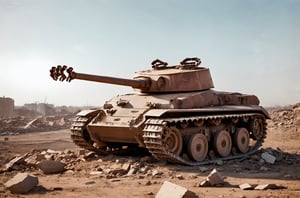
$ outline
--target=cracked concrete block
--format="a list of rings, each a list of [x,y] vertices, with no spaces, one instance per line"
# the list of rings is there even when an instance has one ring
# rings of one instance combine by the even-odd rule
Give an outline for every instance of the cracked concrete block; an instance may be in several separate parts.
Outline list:
[[[272,155],[267,152],[264,152],[264,154],[263,152],[261,156],[267,163],[274,164],[276,160],[276,157]]]
[[[170,197],[175,198],[196,198],[198,197],[194,192],[190,191],[187,189],[183,187],[167,181],[165,181],[161,187],[159,191],[155,197],[156,198],[166,198]]]
[[[280,187],[274,184],[259,184],[261,185],[257,185],[255,188],[255,190],[260,190],[275,189],[280,189]]]
[[[38,185],[38,177],[31,175],[30,175],[27,173],[18,173],[17,175],[8,181],[4,184],[6,188],[12,192],[12,193],[23,194],[28,192],[33,188]]]
[[[211,184],[213,186],[219,184],[223,184],[224,182],[224,180],[220,173],[215,169],[214,168],[208,176],[207,175],[207,179]]]
[[[246,183],[239,185],[239,188],[243,190],[252,190],[253,188],[250,184]]]

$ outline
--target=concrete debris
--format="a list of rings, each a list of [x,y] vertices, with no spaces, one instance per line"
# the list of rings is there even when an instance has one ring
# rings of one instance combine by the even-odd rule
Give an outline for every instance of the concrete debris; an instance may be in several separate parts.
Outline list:
[[[165,198],[169,197],[176,198],[197,198],[198,196],[193,192],[183,187],[167,181],[165,181],[156,195],[155,198]]]
[[[253,186],[247,183],[245,183],[240,185],[239,184],[239,188],[243,190],[253,190]]]
[[[210,182],[206,179],[197,184],[197,187],[211,187],[212,186]]]
[[[202,181],[196,186],[201,187],[207,187],[212,186],[223,185],[224,183],[224,179],[219,172],[215,169],[213,169],[210,173],[205,180]]]
[[[36,186],[38,185],[38,177],[31,175],[30,175],[27,173],[18,173],[17,175],[8,181],[4,184],[6,188],[12,192],[12,193],[23,194],[28,192]]]
[[[207,177],[207,179],[212,186],[214,186],[218,184],[223,184],[224,182],[224,180],[220,173],[215,169],[213,169],[213,170]]]
[[[267,152],[265,152],[261,154],[262,159],[264,159],[267,163],[274,164],[276,160],[276,157],[272,155]]]
[[[16,157],[10,161],[6,164],[4,166],[3,171],[7,171],[14,170],[18,169],[18,164],[19,165],[23,163],[25,159],[28,154],[28,153],[25,154],[21,156],[17,157]],[[17,167],[15,167],[16,165]]]
[[[69,114],[60,115],[46,116],[40,115],[33,118],[31,118],[31,116],[24,117],[26,116],[6,117],[4,118],[0,117],[0,135],[14,135],[31,132],[40,131],[40,132],[45,131],[57,130],[61,129],[65,129],[70,127],[74,117],[73,113]]]
[[[293,106],[278,109],[270,110],[270,114],[272,119],[273,120],[268,122],[268,127],[276,127],[274,128],[280,127],[289,128],[296,127],[300,125],[300,103],[298,103]]]
[[[261,190],[274,189],[282,189],[283,187],[282,186],[278,186],[275,184],[261,184],[259,185],[258,185],[253,189],[257,190]]]
[[[44,174],[52,174],[61,173],[65,171],[65,164],[61,162],[50,160],[43,160],[39,163],[38,163],[37,167],[42,170]]]

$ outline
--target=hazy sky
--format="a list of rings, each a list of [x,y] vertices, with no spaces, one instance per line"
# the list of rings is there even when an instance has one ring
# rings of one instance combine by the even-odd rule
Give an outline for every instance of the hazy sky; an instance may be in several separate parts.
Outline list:
[[[149,69],[151,61],[157,58],[167,61],[170,65],[179,63],[185,57],[199,57],[202,61],[202,65],[210,68],[216,90],[239,92],[257,95],[264,106],[292,104],[300,101],[300,0],[254,0],[250,1],[236,0],[189,1],[169,0],[153,0],[149,1],[131,0],[0,0],[0,96],[10,97],[14,99],[16,105],[35,102],[45,102],[57,105],[102,105],[104,101],[118,94],[134,92],[131,88],[121,86],[79,81],[74,80],[70,83],[54,82],[49,75],[49,70],[52,65],[63,64],[73,66],[75,71],[104,75],[132,78],[134,71]]]

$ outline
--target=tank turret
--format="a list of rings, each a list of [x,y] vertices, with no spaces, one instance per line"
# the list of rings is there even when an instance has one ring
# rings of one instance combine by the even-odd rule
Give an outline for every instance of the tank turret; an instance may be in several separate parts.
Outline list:
[[[50,74],[53,79],[63,81],[65,80],[69,82],[74,79],[84,80],[97,82],[114,84],[126,86],[130,86],[135,89],[143,93],[176,92],[198,91],[205,90],[209,89],[214,87],[212,79],[208,68],[203,67],[199,67],[201,61],[197,58],[186,58],[178,65],[172,66],[168,66],[168,63],[162,61],[158,59],[152,62],[152,70],[148,70],[144,71],[136,72],[133,79],[129,79],[112,77],[88,74],[74,72],[72,67],[63,66],[51,67]],[[64,75],[64,71],[68,72],[68,76]]]

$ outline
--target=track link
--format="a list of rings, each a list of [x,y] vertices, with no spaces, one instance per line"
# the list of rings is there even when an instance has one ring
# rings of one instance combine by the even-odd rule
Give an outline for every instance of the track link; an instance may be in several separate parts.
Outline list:
[[[100,149],[97,148],[93,146],[93,142],[86,137],[87,134],[85,134],[86,126],[89,122],[91,118],[82,116],[77,116],[74,120],[72,125],[71,126],[71,138],[74,143],[78,146],[85,149],[96,152],[100,152]],[[103,151],[101,151],[101,152],[105,152]]]
[[[169,118],[151,118],[146,121],[144,129],[144,134],[143,136],[146,147],[149,151],[156,159],[166,161],[173,163],[177,163],[187,165],[195,166],[208,164],[215,163],[220,160],[229,160],[249,157],[251,154],[255,153],[262,144],[266,136],[266,122],[265,118],[262,114],[254,113],[247,114],[237,114],[219,115],[197,116],[191,117]],[[251,119],[258,118],[262,120],[263,127],[263,131],[259,139],[257,139],[254,145],[249,149],[247,153],[240,153],[233,155],[232,154],[226,157],[220,157],[212,159],[208,159],[208,157],[203,161],[199,162],[184,158],[180,155],[174,155],[173,153],[169,152],[163,140],[164,130],[165,132],[166,128],[172,125],[185,122],[199,122],[212,120],[217,119],[225,119],[227,118],[234,119],[238,118],[239,119],[247,118]]]

